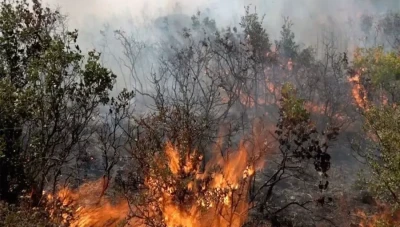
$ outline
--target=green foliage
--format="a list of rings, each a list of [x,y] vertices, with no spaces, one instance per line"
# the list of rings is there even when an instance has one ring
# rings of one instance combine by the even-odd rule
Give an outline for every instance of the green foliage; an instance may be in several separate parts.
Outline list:
[[[328,127],[324,133],[322,133],[323,137],[319,134],[314,124],[310,118],[310,113],[304,108],[304,100],[298,98],[296,91],[292,85],[287,82],[282,89],[282,96],[280,112],[280,119],[277,124],[277,129],[275,133],[279,136],[280,149],[285,151],[286,155],[290,153],[289,157],[300,160],[305,159],[313,159],[315,170],[322,173],[324,177],[328,177],[326,173],[330,168],[330,156],[327,152],[328,148],[328,142],[335,140],[338,134],[338,127]],[[319,185],[321,187],[326,189],[327,186]]]
[[[328,189],[329,184],[327,172],[331,169],[331,157],[328,151],[329,145],[328,143],[335,140],[338,134],[338,127],[328,127],[323,133],[319,133],[314,124],[310,118],[310,113],[304,108],[304,100],[300,99],[293,85],[286,82],[282,88],[281,94],[282,94],[279,119],[276,125],[275,133],[277,137],[279,144],[278,148],[281,153],[281,160],[275,174],[271,179],[276,182],[287,177],[285,174],[289,175],[303,174],[307,170],[301,163],[308,161],[313,161],[314,168],[321,176],[318,186],[321,192]],[[267,201],[272,195],[272,190],[275,184],[272,182],[263,201]],[[316,200],[322,205],[325,203],[325,195]],[[265,205],[261,203],[261,211],[263,211]]]
[[[259,18],[259,16],[256,12],[254,13],[250,13],[250,8],[246,6],[245,16],[242,16],[240,26],[244,29],[244,34],[249,41],[251,45],[254,49],[253,49],[256,59],[262,61],[266,59],[266,53],[270,52],[271,46],[269,36],[265,29],[264,29],[262,24],[263,18]]]
[[[294,124],[301,122],[306,122],[309,120],[310,114],[305,108],[304,105],[304,100],[297,97],[296,92],[292,84],[286,83],[282,88],[282,108],[284,119],[287,119],[285,120]]]
[[[384,200],[397,206],[400,205],[399,195],[400,189],[400,165],[399,167],[400,159],[400,109],[397,107],[391,107],[387,106],[382,108],[374,107],[366,113],[366,130],[373,135],[377,144],[371,149],[367,160],[372,168],[373,178],[367,182],[370,190]]]
[[[354,66],[369,74],[374,85],[380,85],[388,86],[394,82],[400,81],[400,59],[398,55],[393,52],[385,53],[382,47],[377,47],[379,48],[359,49],[355,52]]]
[[[400,89],[400,57],[395,52],[385,52],[382,46],[377,48],[357,49],[355,53],[355,57],[353,61],[353,65],[357,70],[357,74],[360,75],[360,80],[366,91],[369,101],[375,101],[372,99],[382,97],[382,94],[388,98],[389,103],[397,103],[400,99],[399,93]]]
[[[62,166],[67,163],[72,152],[82,152],[82,144],[89,138],[85,135],[85,131],[95,115],[98,107],[109,102],[109,93],[112,89],[116,76],[109,70],[100,64],[100,54],[95,51],[90,51],[86,56],[81,52],[77,43],[78,31],[67,32],[64,24],[64,17],[56,11],[43,7],[39,1],[33,0],[33,6],[29,5],[27,1],[17,1],[13,3],[2,1],[0,11],[0,72],[0,105],[2,106],[0,118],[0,128],[9,130],[0,134],[6,142],[0,158],[0,165],[5,166],[0,172],[1,181],[0,196],[7,198],[12,187],[20,186],[18,190],[12,189],[17,193],[27,185],[33,186],[39,197],[44,186],[44,182],[48,175],[53,175],[55,181],[61,173]]]
[[[364,86],[370,97],[379,95],[376,91],[382,92],[383,94],[390,95],[389,102],[383,105],[372,102],[370,108],[364,112],[364,128],[368,136],[364,142],[365,156],[369,168],[360,175],[360,185],[367,189],[377,197],[381,201],[394,211],[399,208],[400,202],[399,195],[400,197],[400,149],[400,110],[398,106],[399,97],[398,94],[400,87],[400,59],[397,53],[391,52],[385,52],[382,46],[377,48],[357,49],[353,63],[357,69]],[[381,216],[381,220],[374,222],[374,226],[393,226],[393,223],[388,223],[393,218]]]
[[[299,49],[299,45],[295,42],[295,36],[291,29],[293,25],[293,23],[287,18],[285,18],[284,24],[280,33],[281,37],[280,41],[276,42],[277,47],[278,45],[279,50],[284,57],[295,59],[297,57]]]

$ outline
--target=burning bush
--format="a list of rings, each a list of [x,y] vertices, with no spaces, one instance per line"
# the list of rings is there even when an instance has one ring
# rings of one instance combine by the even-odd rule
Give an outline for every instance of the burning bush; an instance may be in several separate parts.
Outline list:
[[[116,77],[110,70],[101,66],[100,55],[89,51],[87,61],[76,45],[77,31],[57,34],[64,21],[61,14],[42,7],[39,1],[34,0],[32,8],[24,1],[2,2],[0,12],[0,42],[3,46],[0,56],[4,63],[0,80],[0,102],[2,110],[0,117],[0,198],[14,202],[23,189],[29,188],[33,207],[45,204],[52,221],[69,226],[131,226],[190,227],[205,226],[240,227],[250,223],[249,217],[258,217],[250,224],[259,225],[271,222],[272,226],[296,222],[288,216],[299,213],[288,208],[298,207],[313,217],[315,211],[334,200],[326,194],[331,183],[328,172],[331,168],[330,146],[346,123],[351,124],[354,105],[348,105],[353,97],[356,107],[361,109],[381,156],[367,159],[377,180],[371,186],[389,205],[392,198],[398,204],[398,146],[398,90],[399,58],[395,53],[385,54],[383,49],[357,50],[354,62],[355,70],[347,81],[345,68],[346,54],[338,53],[332,43],[324,44],[324,59],[319,60],[311,47],[302,49],[291,30],[292,23],[285,19],[280,38],[273,46],[258,14],[247,7],[239,28],[218,29],[215,22],[199,13],[192,17],[192,30],[185,28],[182,34],[170,36],[174,44],[154,48],[159,52],[157,69],[141,82],[136,60],[147,47],[121,31],[115,32],[128,61],[120,60],[135,79],[134,93],[125,89],[115,98],[109,97]],[[13,225],[41,224],[47,217],[35,211],[32,216],[23,210],[19,213],[8,207],[0,207],[0,224]],[[141,97],[145,101],[144,114],[140,116],[133,106]],[[379,96],[385,108],[376,108],[371,97],[382,91]],[[397,225],[397,218],[388,217],[385,210],[379,218],[389,219],[388,225]],[[100,173],[103,177],[93,181],[88,177],[90,171]],[[365,225],[375,225],[375,221],[366,221]],[[41,199],[44,188],[49,190]],[[16,214],[22,214],[19,221]],[[106,106],[106,111],[98,110]]]
[[[247,218],[248,211],[251,207],[248,197],[251,184],[256,168],[261,167],[262,160],[267,144],[257,148],[247,142],[243,141],[236,152],[230,152],[223,156],[219,152],[217,144],[212,157],[206,164],[205,171],[201,172],[199,167],[203,157],[193,150],[189,156],[175,145],[168,141],[165,145],[164,152],[158,152],[148,165],[149,169],[143,183],[137,192],[131,195],[129,202],[117,203],[113,205],[108,198],[100,198],[103,181],[92,182],[81,186],[76,190],[62,189],[58,192],[57,201],[61,202],[60,207],[69,208],[71,213],[62,213],[63,222],[68,223],[72,226],[100,226],[111,225],[124,220],[136,226],[166,226],[170,227],[177,226],[227,226],[238,227],[243,225]],[[49,200],[54,202],[51,196]]]
[[[367,212],[360,210],[356,211],[356,214],[360,220],[359,222],[359,226],[362,227],[396,227],[400,226],[400,212],[397,210],[393,210],[388,206],[384,204],[378,204],[377,208],[373,210],[373,214],[369,214],[372,212]]]
[[[281,165],[270,179],[257,179],[263,183],[256,186],[256,171],[262,168],[267,153],[275,153],[269,141],[273,141],[268,124],[261,119],[255,120],[250,134],[243,137],[236,148],[230,146],[222,129],[212,146],[206,145],[211,151],[197,145],[199,149],[193,148],[202,141],[195,141],[194,134],[190,134],[182,127],[177,128],[171,125],[167,128],[155,128],[173,118],[179,118],[182,112],[172,111],[167,115],[153,115],[145,121],[138,121],[141,127],[133,143],[136,150],[132,150],[132,161],[128,167],[132,167],[138,175],[136,186],[122,181],[122,191],[126,198],[122,203],[112,203],[110,198],[102,197],[105,183],[103,179],[80,186],[77,190],[61,189],[58,193],[57,200],[61,201],[61,207],[67,207],[71,212],[61,214],[62,220],[72,226],[113,225],[123,222],[138,226],[164,226],[168,227],[181,226],[224,226],[239,227],[246,224],[250,209],[258,207],[264,209],[272,194],[270,194],[279,182],[297,172],[306,170],[301,164],[303,160],[314,160],[315,169],[326,179],[330,164],[330,157],[327,152],[328,146],[327,142],[334,139],[338,132],[334,130],[327,133],[326,141],[322,143],[318,140],[317,132],[309,120],[309,114],[304,107],[304,102],[296,97],[296,93],[292,86],[284,86],[282,97],[281,119],[277,125],[276,133],[280,145]],[[274,211],[268,205],[267,210],[276,214],[289,207],[290,203]],[[326,190],[328,186],[327,181],[319,185],[321,191]],[[323,205],[325,197],[316,199]]]

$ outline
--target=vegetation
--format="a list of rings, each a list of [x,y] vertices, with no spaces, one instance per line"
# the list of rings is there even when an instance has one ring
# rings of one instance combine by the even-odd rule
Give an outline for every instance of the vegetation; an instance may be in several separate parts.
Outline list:
[[[175,35],[167,22],[162,30],[169,36],[165,43],[147,44],[120,30],[114,33],[122,52],[120,61],[121,76],[133,78],[132,91],[124,88],[114,97],[117,75],[101,63],[101,54],[93,50],[83,54],[77,43],[78,31],[68,31],[64,15],[43,6],[39,0],[3,1],[0,9],[0,226],[119,226],[123,225],[162,226],[224,226],[228,227],[273,225],[277,226],[314,226],[319,224],[342,226],[349,218],[338,218],[343,212],[340,202],[352,194],[348,188],[335,190],[342,184],[334,174],[333,149],[345,140],[339,136],[359,134],[366,139],[360,141],[359,153],[365,160],[364,186],[393,214],[399,206],[400,174],[399,90],[400,68],[398,29],[399,15],[391,12],[377,22],[383,27],[375,40],[383,45],[357,49],[353,58],[336,50],[335,40],[324,37],[321,50],[301,46],[292,30],[293,23],[286,17],[278,40],[272,40],[263,24],[263,17],[247,6],[237,27],[219,28],[218,22],[199,12],[191,18],[193,23]],[[378,212],[378,220],[370,222],[365,218],[357,223],[376,226],[380,220],[392,227],[399,224],[396,219]],[[367,35],[372,35],[371,28],[375,18],[369,15],[362,17],[361,30]],[[146,56],[156,63],[154,70],[144,69]],[[357,205],[347,211],[354,214]],[[144,100],[144,106],[137,105],[139,100]]]
[[[398,97],[399,86],[398,80],[400,61],[398,53],[384,51],[382,46],[373,48],[363,49],[357,50],[355,54],[354,67],[358,70],[357,74],[360,76],[362,85],[366,88],[368,107],[364,112],[364,128],[369,136],[362,151],[362,156],[365,157],[366,162],[369,167],[368,176],[364,174],[362,180],[367,189],[375,195],[385,206],[388,214],[397,215],[399,206],[399,202],[398,198],[399,188],[398,180],[399,172],[398,165],[399,161],[398,142],[399,136],[397,124],[399,122]],[[395,218],[381,216],[380,218],[374,221],[373,226],[396,226],[400,223],[394,222]]]
[[[116,76],[107,69],[101,66],[99,60],[100,55],[93,51],[84,56],[76,45],[77,31],[69,32],[64,30],[63,17],[57,12],[41,6],[40,2],[33,1],[33,11],[25,0],[14,4],[3,1],[1,7],[1,38],[2,48],[1,55],[2,63],[1,92],[1,126],[2,150],[0,178],[1,178],[0,197],[9,202],[15,203],[19,194],[23,191],[31,191],[34,205],[38,205],[46,183],[50,178],[54,185],[53,189],[67,164],[71,162],[71,155],[75,158],[81,156],[86,150],[87,142],[92,134],[89,129],[93,117],[97,116],[98,107],[110,101],[109,92],[112,88]]]
[[[400,59],[396,53],[386,53],[380,48],[364,50],[357,53],[358,55],[355,61],[355,66],[359,68],[366,68],[361,72],[361,77],[370,82],[370,92],[375,92],[380,91],[381,95],[389,97],[376,100],[371,104],[371,108],[365,112],[365,130],[371,134],[371,147],[367,149],[367,163],[371,166],[373,178],[367,183],[371,190],[378,195],[380,199],[397,207],[399,203],[397,199],[399,187],[397,178],[399,174],[398,165],[399,152],[397,151],[399,134],[397,125],[399,117],[398,106],[398,99],[397,95],[399,90],[397,74],[399,73]]]

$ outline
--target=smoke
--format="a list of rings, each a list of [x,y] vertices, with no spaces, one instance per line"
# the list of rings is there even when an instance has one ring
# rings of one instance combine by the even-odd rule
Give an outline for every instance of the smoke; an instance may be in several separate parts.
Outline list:
[[[45,3],[53,7],[58,5],[64,13],[69,14],[69,26],[80,29],[84,33],[92,33],[97,34],[102,24],[109,23],[119,27],[124,25],[129,19],[133,20],[137,24],[145,23],[158,17],[176,13],[189,15],[192,15],[199,10],[204,11],[209,11],[211,16],[218,20],[217,23],[221,26],[226,26],[237,24],[244,12],[244,6],[251,5],[257,7],[257,11],[261,14],[265,14],[265,21],[270,33],[274,36],[278,35],[285,15],[289,17],[295,22],[295,29],[300,39],[305,40],[314,34],[315,29],[315,25],[329,22],[329,18],[334,18],[337,23],[345,25],[350,17],[358,17],[364,12],[375,14],[384,12],[388,10],[393,10],[400,9],[400,3],[395,0],[385,0],[381,1],[369,0],[339,0],[335,1],[303,0],[294,1],[290,0],[267,0],[265,1],[257,0],[170,0],[88,0],[84,1],[72,0],[44,0]]]
[[[341,0],[331,1],[309,0],[265,0],[166,0],[88,0],[84,1],[72,0],[44,0],[44,3],[52,7],[60,7],[62,12],[69,15],[69,27],[79,29],[81,36],[80,40],[82,47],[91,48],[98,46],[99,36],[99,30],[103,28],[103,24],[109,24],[112,29],[121,29],[132,32],[132,23],[139,27],[150,23],[160,17],[175,14],[184,14],[190,16],[199,11],[206,12],[215,19],[219,27],[237,26],[240,21],[240,17],[244,14],[244,7],[250,5],[257,8],[258,13],[265,16],[264,24],[272,38],[277,39],[284,17],[289,17],[294,23],[293,29],[299,41],[307,45],[316,45],[322,30],[327,29],[342,33],[346,30],[348,38],[357,36],[355,27],[363,13],[377,14],[391,10],[400,10],[400,2],[393,0]],[[354,21],[353,25],[349,25],[349,21]]]
[[[318,51],[322,39],[330,38],[336,42],[337,48],[344,51],[349,50],[358,45],[363,35],[359,28],[362,13],[378,15],[389,10],[400,10],[400,2],[396,0],[340,0],[332,1],[310,0],[187,0],[89,0],[82,1],[74,0],[44,0],[44,3],[53,8],[59,7],[61,12],[68,15],[68,25],[70,29],[78,29],[80,36],[79,40],[81,49],[86,50],[94,48],[104,53],[104,64],[121,76],[116,85],[118,89],[125,86],[130,86],[134,82],[128,72],[120,67],[123,57],[123,49],[113,34],[114,30],[121,29],[134,39],[140,41],[145,44],[154,43],[168,35],[157,29],[156,21],[171,15],[178,15],[175,20],[190,25],[190,17],[200,11],[207,14],[211,18],[215,20],[218,27],[237,26],[245,12],[244,7],[250,5],[252,11],[256,10],[260,16],[264,15],[264,25],[273,40],[279,39],[281,27],[284,22],[284,17],[289,17],[294,24],[292,29],[296,36],[296,41],[307,46],[314,46]],[[148,74],[157,61],[154,55],[145,54],[145,59],[138,59],[141,75]],[[105,44],[104,36],[100,35],[100,30],[106,30],[107,39]],[[108,30],[104,29],[107,24]]]
[[[250,5],[252,11],[256,10],[260,16],[264,15],[264,25],[272,40],[279,39],[281,28],[284,22],[284,17],[289,17],[293,23],[292,29],[296,37],[296,41],[305,45],[318,48],[322,40],[329,36],[336,41],[337,48],[343,51],[351,49],[359,44],[363,34],[360,28],[361,17],[364,13],[375,15],[391,10],[400,9],[400,2],[396,0],[377,1],[371,0],[337,0],[333,1],[311,0],[183,0],[179,1],[171,0],[86,0],[82,1],[74,0],[44,0],[51,8],[60,7],[61,12],[68,15],[68,26],[72,29],[78,29],[80,36],[79,40],[81,49],[86,50],[95,48],[103,53],[104,64],[112,69],[119,77],[114,95],[124,87],[137,86],[131,72],[124,66],[126,59],[124,55],[124,49],[113,33],[116,28],[126,32],[127,36],[146,45],[165,39],[170,35],[158,27],[165,17],[173,18],[178,31],[186,24],[191,24],[190,17],[198,11],[205,13],[215,20],[218,27],[238,26],[245,11],[244,7]],[[135,61],[136,67],[134,75],[144,81],[150,74],[152,69],[156,68],[158,53],[153,53],[151,48],[146,48]],[[146,100],[141,100],[139,103],[146,104]],[[102,36],[99,31],[104,31]]]

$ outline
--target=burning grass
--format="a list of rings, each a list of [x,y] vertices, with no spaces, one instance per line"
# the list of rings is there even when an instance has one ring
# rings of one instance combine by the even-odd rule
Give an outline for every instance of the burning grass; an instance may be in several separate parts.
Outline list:
[[[362,210],[357,210],[356,212],[356,216],[360,219],[359,226],[360,227],[399,227],[400,225],[400,210],[394,210],[390,209],[388,205],[382,204],[378,204],[378,207],[376,211],[371,214]]]

